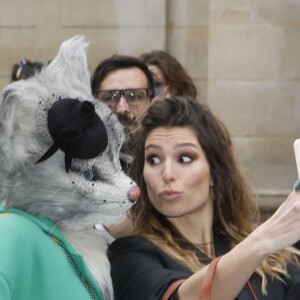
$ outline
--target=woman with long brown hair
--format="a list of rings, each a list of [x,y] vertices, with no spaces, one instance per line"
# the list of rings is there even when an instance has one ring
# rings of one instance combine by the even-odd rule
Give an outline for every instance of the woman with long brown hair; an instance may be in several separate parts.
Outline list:
[[[231,142],[226,128],[210,111],[207,107],[190,98],[173,96],[153,105],[143,120],[142,125],[137,137],[135,159],[131,167],[131,175],[141,188],[141,196],[130,212],[134,231],[134,236],[118,239],[110,245],[108,252],[112,267],[112,276],[116,299],[161,299],[172,283],[183,280],[171,294],[170,299],[199,299],[200,292],[209,264],[214,258],[222,256],[217,267],[212,286],[211,299],[230,300],[262,299],[266,300],[293,299],[300,299],[300,286],[299,251],[290,246],[300,239],[300,193],[294,191],[272,217],[255,229],[252,224],[254,212],[252,194],[235,160]]]
[[[154,90],[156,99],[160,100],[164,99],[167,95],[184,96],[188,96],[196,98],[197,94],[196,87],[191,77],[177,59],[166,51],[158,50],[152,50],[141,55],[140,58],[148,67],[151,72],[152,72],[154,81]]]

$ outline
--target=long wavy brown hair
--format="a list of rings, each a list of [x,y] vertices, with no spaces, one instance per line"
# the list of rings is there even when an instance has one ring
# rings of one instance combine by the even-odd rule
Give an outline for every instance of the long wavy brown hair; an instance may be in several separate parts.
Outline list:
[[[167,52],[160,50],[155,50],[142,54],[140,57],[143,62],[148,65],[154,65],[158,67],[161,71],[165,80],[166,85],[170,86],[172,90],[174,95],[188,96],[196,98],[197,92],[196,87],[192,79],[177,59]]]
[[[142,175],[144,166],[144,152],[145,142],[150,132],[159,127],[184,127],[193,129],[208,161],[212,181],[211,194],[214,209],[213,222],[213,231],[218,231],[226,240],[231,249],[249,235],[253,230],[253,217],[256,211],[251,190],[245,181],[235,158],[230,136],[224,124],[213,115],[208,107],[188,97],[173,96],[155,104],[148,110],[148,114],[142,121],[141,127],[136,136],[135,158],[130,170],[130,174],[137,183],[141,189],[141,196],[130,212],[135,234],[143,236],[157,245],[182,264],[195,272],[203,266],[198,260],[194,252],[183,246],[187,242],[181,233],[164,216],[154,209],[148,197],[146,184]],[[281,280],[287,275],[286,265],[289,260],[298,263],[297,250],[293,248],[289,248],[267,258],[256,271],[263,279],[262,290],[266,293],[266,273]]]

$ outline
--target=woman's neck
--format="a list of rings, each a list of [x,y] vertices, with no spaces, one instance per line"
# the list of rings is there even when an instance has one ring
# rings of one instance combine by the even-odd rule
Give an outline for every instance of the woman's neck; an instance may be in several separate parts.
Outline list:
[[[196,245],[207,245],[213,243],[213,218],[207,214],[204,216],[194,215],[185,216],[177,218],[168,218],[168,219],[186,239],[188,241]]]
[[[204,204],[204,205],[193,211],[185,214],[178,217],[172,218],[167,218],[169,222],[173,224],[186,240],[188,242],[192,244],[204,252],[208,255],[212,257],[214,256],[213,233],[213,203],[212,198]]]

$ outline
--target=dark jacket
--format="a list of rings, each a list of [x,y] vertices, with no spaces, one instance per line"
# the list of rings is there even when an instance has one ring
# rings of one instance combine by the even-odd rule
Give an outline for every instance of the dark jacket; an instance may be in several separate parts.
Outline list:
[[[108,256],[111,263],[111,272],[115,295],[115,300],[161,300],[165,292],[171,283],[179,279],[187,278],[193,274],[190,270],[176,261],[157,246],[142,237],[132,236],[118,239],[111,244],[108,250]],[[261,279],[257,274],[253,274],[249,280],[258,300],[300,300],[300,269],[293,265],[288,265],[290,277],[285,283],[275,279],[268,278],[267,295],[262,295],[261,286]],[[225,254],[229,250],[221,236],[214,239],[215,252],[217,256]],[[236,299],[239,300],[253,300],[253,296],[246,284]],[[193,249],[202,263],[207,264],[211,261],[205,254],[191,245],[188,245]],[[169,298],[173,300],[177,299],[177,294],[176,292]]]

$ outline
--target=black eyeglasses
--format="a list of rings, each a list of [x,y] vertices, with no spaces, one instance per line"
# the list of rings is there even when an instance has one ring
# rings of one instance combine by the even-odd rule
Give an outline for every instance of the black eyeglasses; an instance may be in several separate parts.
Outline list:
[[[148,94],[148,89],[142,88],[138,89],[134,89],[114,90],[99,90],[97,96],[99,100],[105,103],[110,107],[112,108],[116,106],[119,102],[122,96],[124,97],[129,106],[139,106],[143,105],[147,103],[149,99]]]

